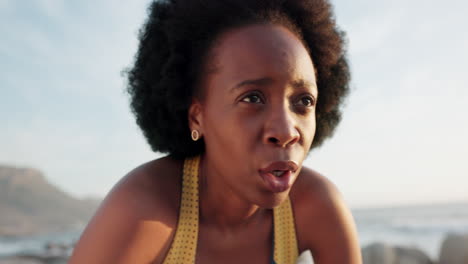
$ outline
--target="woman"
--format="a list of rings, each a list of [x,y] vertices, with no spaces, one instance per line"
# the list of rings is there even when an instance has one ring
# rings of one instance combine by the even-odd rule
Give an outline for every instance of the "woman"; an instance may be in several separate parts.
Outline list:
[[[344,51],[342,33],[336,29],[329,2],[325,0],[168,0],[153,2],[149,10],[149,17],[140,35],[140,44],[135,63],[128,75],[132,109],[139,125],[153,150],[168,153],[166,157],[143,164],[124,177],[109,194],[81,237],[69,263],[294,263],[299,253],[310,249],[317,264],[360,263],[360,252],[353,219],[334,185],[318,173],[301,165],[312,147],[317,147],[332,134],[340,119],[340,105],[348,91],[349,73]]]

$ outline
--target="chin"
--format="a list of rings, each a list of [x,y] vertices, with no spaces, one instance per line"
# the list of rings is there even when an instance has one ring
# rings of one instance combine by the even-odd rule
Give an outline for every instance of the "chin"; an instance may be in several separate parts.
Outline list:
[[[263,194],[260,200],[256,203],[259,207],[267,209],[272,209],[282,204],[288,197],[290,190],[291,189],[289,189],[285,191],[280,193],[271,193]]]

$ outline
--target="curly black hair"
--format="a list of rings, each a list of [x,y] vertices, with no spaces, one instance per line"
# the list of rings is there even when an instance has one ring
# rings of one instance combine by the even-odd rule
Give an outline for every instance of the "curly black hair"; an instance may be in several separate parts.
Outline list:
[[[345,40],[344,33],[337,28],[331,6],[328,0],[156,0],[151,3],[148,9],[148,18],[139,34],[139,46],[133,67],[127,70],[128,82],[127,90],[130,96],[132,111],[136,117],[136,121],[153,150],[169,154],[174,157],[181,158],[197,155],[204,151],[203,140],[195,142],[191,140],[188,122],[188,110],[193,96],[198,96],[197,85],[202,75],[206,73],[206,65],[210,51],[219,35],[228,30],[251,24],[271,23],[284,25],[298,35],[309,52],[316,69],[317,83],[319,94],[316,111],[316,132],[311,148],[320,146],[324,140],[332,135],[341,118],[341,106],[349,90],[350,73],[346,57]]]

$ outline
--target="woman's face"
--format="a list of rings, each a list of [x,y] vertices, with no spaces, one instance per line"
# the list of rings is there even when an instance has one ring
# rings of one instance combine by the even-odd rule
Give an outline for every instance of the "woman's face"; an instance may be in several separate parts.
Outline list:
[[[215,182],[222,183],[225,192],[230,193],[259,206],[269,208],[279,205],[287,196],[300,171],[301,166],[311,146],[316,126],[315,107],[318,96],[313,64],[307,51],[297,36],[284,27],[269,24],[247,26],[226,32],[220,36],[213,50],[209,65],[216,69],[202,80],[203,99],[192,104],[194,116],[197,121],[191,124],[191,129],[198,129],[203,135],[206,148],[205,162],[217,178]]]

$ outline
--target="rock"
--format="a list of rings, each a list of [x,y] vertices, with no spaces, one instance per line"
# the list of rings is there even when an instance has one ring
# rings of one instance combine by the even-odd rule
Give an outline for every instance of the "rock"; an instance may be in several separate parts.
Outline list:
[[[395,250],[397,257],[398,261],[395,263],[402,264],[433,264],[434,262],[422,251],[416,248],[408,248],[396,247]]]
[[[374,243],[369,245],[362,250],[363,262],[365,264],[432,264],[434,263],[425,253],[420,250],[416,248],[394,247],[387,244],[381,243]]]
[[[468,234],[462,235],[449,234],[444,240],[441,247],[439,258],[439,264],[468,264]]]
[[[390,246],[386,244],[382,243],[374,243],[367,246],[362,249],[363,264],[392,264],[396,263],[396,256],[393,248]]]

